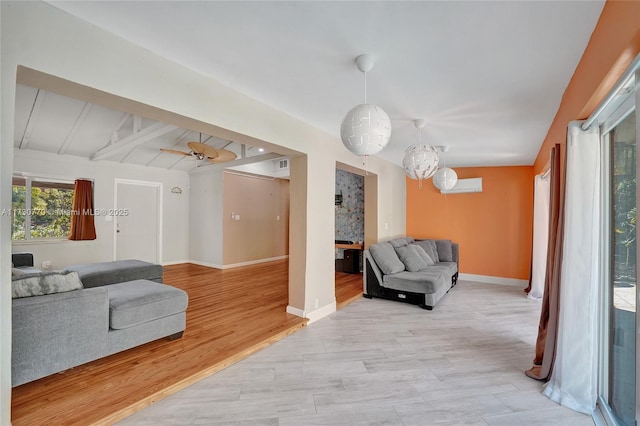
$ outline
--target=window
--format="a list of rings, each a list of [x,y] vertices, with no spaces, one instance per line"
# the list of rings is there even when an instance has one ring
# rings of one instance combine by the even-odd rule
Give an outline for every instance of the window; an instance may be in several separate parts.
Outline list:
[[[640,71],[634,69],[633,74],[625,78],[598,117],[603,146],[602,154],[603,166],[603,202],[602,214],[605,227],[602,233],[602,276],[600,346],[599,352],[600,368],[598,403],[607,425],[637,425],[640,392],[640,337],[638,333],[640,322],[637,285],[638,281],[637,196],[637,171],[639,167],[637,155],[637,140],[640,111],[637,107],[640,102],[640,87],[636,87]]]
[[[12,241],[48,238],[65,238],[69,237],[74,188],[74,184],[70,182],[48,180],[35,177],[21,177],[14,176],[12,188]]]

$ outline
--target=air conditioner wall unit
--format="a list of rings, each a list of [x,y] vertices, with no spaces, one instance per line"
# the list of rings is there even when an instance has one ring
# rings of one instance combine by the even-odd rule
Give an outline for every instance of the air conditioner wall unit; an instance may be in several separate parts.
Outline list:
[[[482,184],[482,178],[480,177],[476,178],[458,179],[456,184],[452,189],[446,190],[439,191],[443,194],[471,193],[482,192],[483,189]]]

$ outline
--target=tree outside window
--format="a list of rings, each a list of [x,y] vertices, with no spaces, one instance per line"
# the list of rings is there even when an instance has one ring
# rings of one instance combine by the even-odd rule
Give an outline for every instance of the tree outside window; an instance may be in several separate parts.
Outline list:
[[[69,236],[74,190],[74,183],[57,182],[31,177],[14,177],[12,189],[12,240],[23,240],[49,238],[65,238]]]

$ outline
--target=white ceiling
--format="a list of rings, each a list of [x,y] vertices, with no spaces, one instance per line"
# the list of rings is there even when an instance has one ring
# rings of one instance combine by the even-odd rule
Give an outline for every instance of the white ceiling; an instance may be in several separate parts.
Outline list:
[[[374,54],[377,66],[367,75],[368,101],[382,107],[392,118],[393,131],[390,145],[379,155],[400,165],[405,147],[418,141],[418,132],[411,120],[424,117],[423,141],[451,147],[445,158],[449,166],[532,165],[556,112],[565,89],[586,46],[605,2],[601,1],[569,1],[441,2],[356,1],[244,2],[201,1],[87,2],[49,1],[54,6],[194,70],[210,76],[243,93],[337,136],[342,118],[351,107],[363,102],[363,77],[352,62],[359,53]]]

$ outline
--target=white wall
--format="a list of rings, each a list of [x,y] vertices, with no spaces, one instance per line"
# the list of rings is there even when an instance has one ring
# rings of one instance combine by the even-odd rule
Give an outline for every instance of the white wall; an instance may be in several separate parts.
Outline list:
[[[14,171],[31,173],[51,177],[57,177],[73,180],[77,178],[94,179],[94,197],[95,209],[114,209],[114,191],[116,178],[163,183],[163,224],[162,263],[174,263],[187,260],[189,256],[188,241],[189,225],[186,219],[189,215],[189,194],[187,190],[189,182],[189,176],[186,172],[166,170],[104,161],[94,162],[79,157],[58,155],[28,150],[14,150]],[[95,216],[95,222],[97,239],[92,241],[63,241],[41,243],[27,242],[13,242],[12,247],[14,252],[27,251],[33,253],[35,264],[39,265],[45,260],[51,260],[53,269],[60,269],[71,264],[113,260],[113,221],[107,222],[104,216]],[[175,186],[183,188],[183,194],[174,194],[169,191]]]
[[[195,263],[207,266],[220,267],[223,263],[223,171],[208,173],[200,173],[191,175],[189,196],[190,202],[189,221],[190,225],[189,236],[189,259]]]
[[[12,168],[15,96],[17,69],[20,65],[85,86],[74,86],[75,97],[94,96],[93,102],[120,109],[221,137],[225,137],[287,155],[306,154],[306,180],[300,185],[291,185],[291,206],[298,206],[303,217],[291,231],[290,242],[299,242],[304,245],[300,252],[290,245],[290,277],[294,276],[290,285],[301,286],[303,296],[293,301],[290,290],[290,306],[301,311],[314,312],[316,304],[324,314],[330,313],[331,304],[335,305],[334,280],[334,186],[336,161],[361,168],[361,160],[348,152],[338,139],[268,106],[260,103],[218,82],[151,53],[92,25],[64,13],[45,3],[2,1],[0,5],[1,72],[0,121],[0,208],[10,208],[10,179]],[[378,239],[405,234],[405,183],[402,169],[378,158],[369,158],[368,169],[378,176]],[[8,424],[10,417],[10,369],[11,333],[9,241],[10,225],[5,216],[0,221],[0,399],[0,424]],[[58,82],[68,89],[69,83]],[[96,100],[96,89],[102,91]]]

